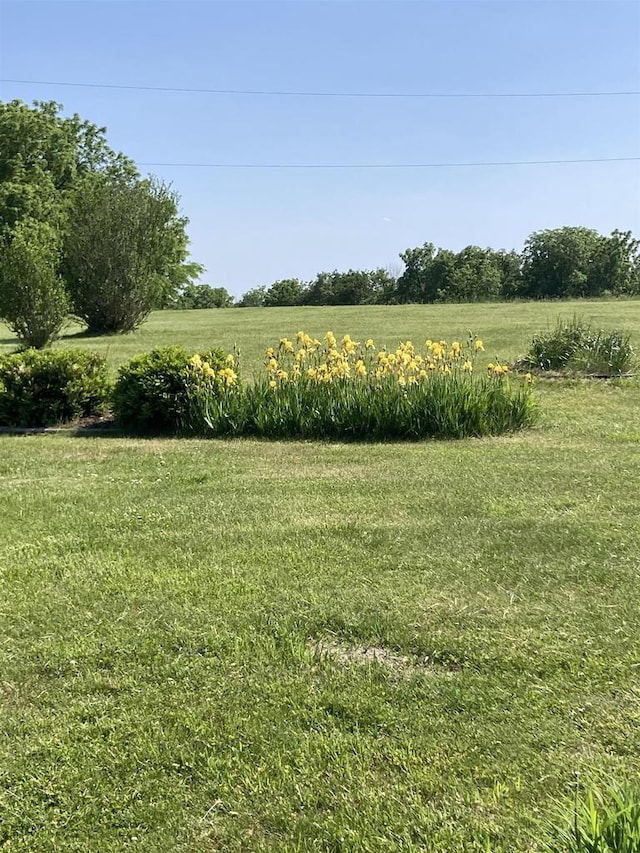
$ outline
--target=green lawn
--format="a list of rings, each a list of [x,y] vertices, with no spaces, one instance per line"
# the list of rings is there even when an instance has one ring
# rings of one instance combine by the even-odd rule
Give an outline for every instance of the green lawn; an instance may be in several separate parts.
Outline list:
[[[516,853],[541,849],[541,825],[580,782],[607,776],[624,784],[640,775],[640,381],[618,382],[537,382],[542,418],[535,430],[493,439],[387,445],[0,436],[0,849],[19,853],[139,851],[154,853],[229,851]],[[192,348],[240,343],[247,372],[257,371],[265,345],[302,327],[317,336],[327,329],[382,341],[462,336],[469,327],[484,339],[488,357],[512,358],[524,350],[532,334],[578,309],[588,320],[627,327],[640,349],[640,302],[375,308],[239,310],[156,314],[136,335],[97,341],[80,337],[61,341],[106,350],[114,367],[130,355],[160,343],[180,342]]]
[[[570,319],[576,314],[603,326],[622,326],[635,334],[636,343],[640,349],[640,299],[624,301],[591,301],[500,303],[449,305],[368,306],[305,308],[236,309],[155,312],[137,332],[129,335],[94,338],[83,336],[80,327],[71,326],[56,347],[84,347],[104,353],[114,369],[130,357],[158,345],[181,344],[190,349],[204,350],[218,345],[230,351],[236,344],[240,348],[243,368],[249,376],[260,369],[266,346],[285,336],[292,337],[300,329],[320,338],[330,328],[339,337],[348,332],[356,341],[373,337],[377,343],[395,347],[400,340],[412,339],[417,346],[427,338],[463,339],[471,329],[485,341],[488,359],[516,357],[527,349],[534,332],[553,327],[559,316]],[[17,341],[6,328],[0,324],[0,353],[15,349]]]

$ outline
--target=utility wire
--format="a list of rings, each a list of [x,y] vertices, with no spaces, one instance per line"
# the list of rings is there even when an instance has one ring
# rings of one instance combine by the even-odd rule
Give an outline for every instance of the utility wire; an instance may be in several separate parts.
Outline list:
[[[447,168],[472,168],[477,167],[573,164],[626,162],[635,162],[640,161],[640,156],[630,157],[567,159],[499,161],[463,162],[405,163],[375,163],[371,164],[353,163],[314,163],[308,164],[278,163],[179,163],[157,162],[138,162],[137,166],[152,167],[174,167],[228,169],[343,169],[424,169]]]
[[[640,95],[640,90],[616,91],[531,92],[520,92],[516,93],[500,92],[488,93],[400,92],[299,91],[279,90],[195,88],[98,83],[85,83],[64,81],[12,79],[8,78],[0,78],[1,83],[121,90],[173,93],[205,94],[235,96],[297,97],[316,98],[376,98],[399,99],[403,98],[434,99],[496,99],[541,98],[627,97]]]

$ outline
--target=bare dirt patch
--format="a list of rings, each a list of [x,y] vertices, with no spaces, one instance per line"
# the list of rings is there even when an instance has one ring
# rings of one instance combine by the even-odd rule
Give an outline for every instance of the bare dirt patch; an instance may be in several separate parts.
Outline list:
[[[341,643],[335,638],[326,637],[316,640],[311,640],[308,647],[312,653],[322,658],[327,658],[341,664],[371,665],[376,664],[387,667],[395,673],[407,676],[418,672],[436,675],[454,675],[454,669],[437,665],[427,657],[421,658],[416,656],[402,655],[383,646],[375,645],[352,645]]]

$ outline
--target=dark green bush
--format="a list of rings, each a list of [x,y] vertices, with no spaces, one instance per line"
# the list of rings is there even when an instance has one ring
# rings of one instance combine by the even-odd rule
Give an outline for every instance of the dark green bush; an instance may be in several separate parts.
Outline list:
[[[229,382],[235,383],[235,372],[224,352],[219,349],[197,354],[190,354],[182,346],[168,346],[158,348],[133,358],[120,369],[113,392],[113,409],[116,420],[121,427],[129,431],[139,433],[164,434],[186,433],[193,432],[194,409],[199,409],[197,399],[203,395],[217,396]]]
[[[84,416],[89,416],[101,413],[107,405],[110,387],[105,359],[100,355],[82,350],[39,351],[30,349],[17,353],[0,357],[0,426],[43,426],[72,421]]]
[[[555,328],[546,333],[534,337],[529,351],[515,366],[520,369],[561,372],[604,377],[620,376],[630,372],[635,365],[635,358],[629,335],[618,330],[605,330],[597,329],[575,316],[571,321],[558,320]]]

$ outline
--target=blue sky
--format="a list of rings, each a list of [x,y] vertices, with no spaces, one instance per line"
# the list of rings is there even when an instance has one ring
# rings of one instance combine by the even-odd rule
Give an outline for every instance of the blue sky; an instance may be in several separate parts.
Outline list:
[[[0,78],[194,88],[466,94],[640,90],[640,4],[636,2],[553,2],[446,0],[441,2],[344,0],[235,2],[40,2],[0,0]],[[312,278],[319,270],[400,266],[399,252],[427,241],[458,250],[469,243],[519,249],[531,231],[565,225],[586,225],[608,233],[616,227],[640,232],[640,162],[470,168],[408,169],[219,169],[140,165],[172,184],[190,221],[193,257],[208,268],[202,279],[236,294],[283,277]],[[596,158],[640,156],[640,97],[471,99],[262,97],[77,88],[56,85],[0,83],[0,99],[59,100],[66,109],[107,127],[109,144],[142,163],[413,163]]]

